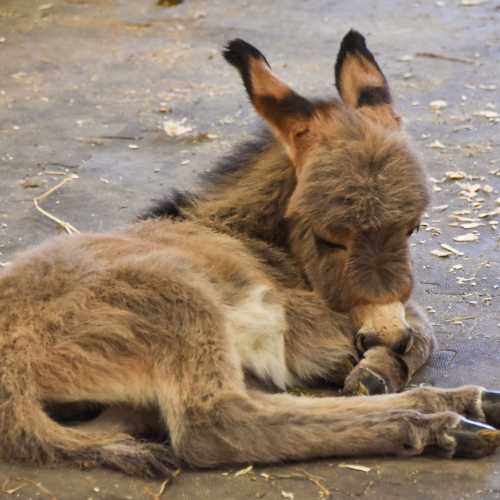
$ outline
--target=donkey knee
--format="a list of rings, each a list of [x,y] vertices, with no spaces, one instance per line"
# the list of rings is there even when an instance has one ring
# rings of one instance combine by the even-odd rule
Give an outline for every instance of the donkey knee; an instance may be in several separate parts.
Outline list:
[[[174,442],[174,450],[176,457],[184,463],[192,467],[199,468],[214,468],[220,466],[229,465],[233,462],[232,457],[234,455],[231,450],[217,434],[211,426],[199,426],[190,425],[184,429],[180,438]]]
[[[253,425],[256,408],[252,401],[242,396],[231,395],[220,400],[208,407],[191,407],[185,411],[181,429],[176,434],[172,432],[172,443],[177,457],[185,463],[195,467],[204,468],[211,468],[224,465],[229,465],[246,462],[248,453],[248,447],[251,447],[252,435],[244,431]]]
[[[431,387],[419,387],[406,391],[405,393],[412,401],[411,407],[425,413],[434,413],[440,411],[445,411],[450,408],[443,399],[438,389]]]
[[[450,389],[444,389],[429,387],[422,387],[413,389],[406,392],[406,395],[412,399],[412,407],[416,408],[425,413],[430,413],[446,411],[451,411],[456,412],[467,417],[482,421],[485,417],[483,412],[481,399],[483,391],[481,387],[471,385]]]

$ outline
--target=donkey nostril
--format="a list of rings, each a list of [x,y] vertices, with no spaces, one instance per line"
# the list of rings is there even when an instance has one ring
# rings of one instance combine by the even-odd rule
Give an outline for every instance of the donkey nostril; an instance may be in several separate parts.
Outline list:
[[[378,337],[376,335],[367,333],[361,333],[357,335],[356,344],[357,348],[360,352],[364,352],[380,344]]]
[[[356,337],[356,347],[359,352],[362,353],[366,350],[364,344],[365,335],[363,334],[358,334]]]
[[[404,341],[399,341],[394,347],[393,349],[397,354],[402,355],[405,353],[406,349],[406,342]]]
[[[413,344],[413,340],[412,331],[410,330],[406,330],[404,334],[402,339],[400,340],[394,345],[393,350],[398,354],[402,355],[407,353],[411,348]]]

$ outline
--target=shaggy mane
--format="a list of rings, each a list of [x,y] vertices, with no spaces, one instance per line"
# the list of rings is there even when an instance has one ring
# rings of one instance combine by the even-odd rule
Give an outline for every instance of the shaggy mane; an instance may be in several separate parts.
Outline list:
[[[167,217],[175,219],[185,219],[184,209],[189,209],[202,197],[204,192],[213,190],[227,181],[231,177],[238,177],[242,174],[253,164],[253,160],[275,141],[269,129],[260,128],[253,138],[237,145],[226,155],[216,162],[215,166],[209,171],[200,175],[200,188],[195,192],[173,189],[161,199],[154,201],[151,207],[139,216],[139,220],[146,220]]]

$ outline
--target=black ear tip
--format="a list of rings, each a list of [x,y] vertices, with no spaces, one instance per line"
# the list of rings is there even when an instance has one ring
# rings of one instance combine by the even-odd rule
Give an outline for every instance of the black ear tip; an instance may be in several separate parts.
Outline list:
[[[377,64],[370,50],[367,48],[364,36],[359,32],[353,29],[351,29],[344,37],[342,40],[335,65],[335,79],[337,88],[340,93],[340,73],[346,58],[349,54],[359,54],[365,57],[379,69]]]
[[[226,57],[231,57],[231,55],[237,53],[241,52],[243,48],[247,45],[249,45],[245,41],[239,38],[237,38],[228,42],[224,47],[222,52],[225,58]]]
[[[227,43],[222,52],[225,60],[234,66],[238,66],[247,59],[250,45],[242,39],[236,38]]]
[[[351,29],[344,37],[341,43],[341,50],[348,52],[356,52],[354,51],[364,52],[366,49],[366,44],[365,37],[359,32],[353,29]]]
[[[359,32],[353,29],[351,29],[344,37],[341,43],[335,66],[336,85],[338,84],[341,69],[344,61],[348,54],[360,54],[370,61],[378,68],[378,66],[373,55],[367,47],[364,36]]]
[[[265,61],[267,65],[267,61],[263,55],[257,48],[245,41],[239,38],[236,38],[227,43],[222,52],[222,54],[226,61],[235,67],[240,68],[247,65],[250,58],[261,59]]]

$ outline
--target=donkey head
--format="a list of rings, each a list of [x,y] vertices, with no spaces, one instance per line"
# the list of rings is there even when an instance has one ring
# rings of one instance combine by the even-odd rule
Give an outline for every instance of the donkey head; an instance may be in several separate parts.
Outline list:
[[[382,343],[403,354],[411,345],[411,331],[405,319],[404,305],[411,293],[413,284],[408,238],[417,227],[429,199],[424,172],[400,130],[400,120],[394,111],[387,81],[361,35],[351,30],[343,39],[335,67],[336,85],[342,100],[310,101],[295,92],[273,74],[264,56],[254,47],[241,40],[231,41],[224,54],[226,59],[239,70],[251,101],[288,153],[295,172],[296,185],[287,205],[285,215],[288,221],[290,249],[298,260],[309,283],[335,310],[351,314],[357,329],[357,347],[361,351]]]

